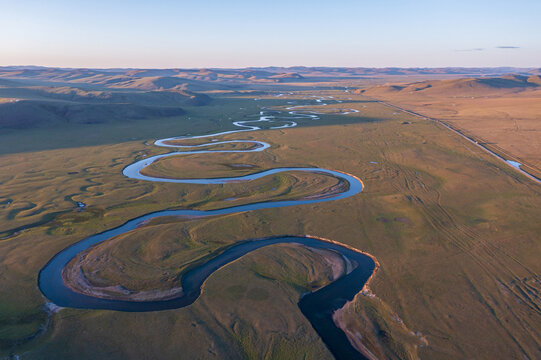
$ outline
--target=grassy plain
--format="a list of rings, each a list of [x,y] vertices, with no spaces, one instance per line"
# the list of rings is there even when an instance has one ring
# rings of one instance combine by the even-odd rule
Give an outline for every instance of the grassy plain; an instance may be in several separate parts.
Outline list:
[[[326,95],[350,99],[346,105],[361,112],[348,115],[323,115],[320,120],[299,120],[300,127],[231,135],[226,138],[263,140],[273,146],[260,155],[247,153],[228,158],[193,156],[167,160],[169,171],[199,177],[199,169],[218,175],[236,175],[238,171],[222,164],[254,164],[262,168],[282,166],[316,166],[350,173],[362,179],[366,187],[360,195],[339,201],[256,211],[202,220],[162,219],[93,249],[97,259],[101,253],[124,267],[129,281],[144,268],[150,272],[136,286],[160,288],[171,279],[159,273],[173,268],[178,276],[188,261],[243,239],[277,235],[316,235],[345,243],[374,255],[382,266],[369,287],[380,300],[361,294],[348,310],[351,328],[366,338],[371,351],[392,358],[416,358],[445,359],[537,358],[541,356],[540,243],[541,188],[476,147],[434,123],[412,117],[348,93],[327,90]],[[143,154],[151,155],[168,151],[148,144],[155,138],[232,129],[231,120],[245,119],[263,107],[284,108],[305,92],[278,99],[270,96],[257,101],[247,97],[222,98],[203,108],[187,108],[186,118],[161,123],[135,122],[122,129],[103,124],[104,137],[95,144],[78,144],[75,140],[88,130],[78,127],[62,130],[73,139],[60,139],[42,129],[1,135],[6,152],[1,157],[0,227],[8,235],[10,229],[44,222],[0,241],[0,347],[2,356],[18,355],[30,359],[56,358],[103,359],[138,358],[242,358],[327,358],[331,355],[296,306],[301,294],[330,280],[321,256],[300,247],[275,246],[252,253],[216,273],[206,282],[202,297],[188,308],[152,313],[133,313],[64,309],[50,316],[37,286],[38,271],[55,253],[84,237],[118,225],[134,217],[156,210],[181,207],[212,208],[227,206],[234,195],[276,181],[282,185],[294,180],[292,175],[257,183],[216,186],[150,183],[124,178],[121,169]],[[328,184],[309,178],[300,184],[318,187]],[[259,200],[257,190],[252,197],[243,197],[242,202]],[[20,142],[33,139],[45,141],[28,142],[23,154]],[[104,267],[113,281],[121,275]],[[82,212],[76,208],[76,200],[88,205]],[[158,164],[152,171],[162,170]]]
[[[491,150],[509,159],[522,163],[527,171],[541,179],[541,79],[537,76],[532,76],[526,81],[517,81],[515,77],[511,76],[506,78],[445,80],[441,81],[427,81],[411,84],[388,85],[370,88],[364,93],[372,97],[387,101],[423,115],[442,120],[482,143]],[[401,90],[392,90],[400,87]]]

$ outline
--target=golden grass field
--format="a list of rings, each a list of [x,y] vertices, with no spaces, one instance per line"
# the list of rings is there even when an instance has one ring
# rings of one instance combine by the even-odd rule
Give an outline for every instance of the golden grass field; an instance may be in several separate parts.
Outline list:
[[[420,91],[407,88],[401,91],[389,91],[389,86],[374,87],[367,90],[365,94],[375,98],[384,100],[429,117],[435,118],[443,121],[462,131],[473,138],[477,139],[493,151],[506,157],[524,164],[526,170],[537,177],[541,177],[541,86],[508,88],[504,87],[486,88],[473,85],[462,87],[464,80],[447,80],[445,81],[429,81],[418,83],[424,86],[430,83],[431,87]]]
[[[435,123],[400,113],[358,95],[336,91],[299,92],[280,99],[270,96],[254,101],[248,97],[219,98],[212,106],[186,109],[193,122],[167,120],[162,128],[135,121],[121,131],[112,124],[101,125],[106,139],[97,145],[79,144],[73,138],[86,130],[66,129],[68,147],[53,133],[47,146],[37,144],[34,151],[16,152],[17,143],[47,136],[44,129],[0,135],[3,144],[12,144],[10,153],[0,156],[0,230],[6,238],[0,241],[0,354],[6,357],[20,355],[25,359],[64,358],[95,359],[152,358],[227,358],[312,359],[331,358],[329,352],[296,306],[301,294],[329,282],[329,270],[320,254],[295,246],[272,246],[246,256],[214,274],[205,285],[202,296],[190,307],[162,312],[144,313],[63,309],[51,315],[37,286],[38,272],[54,254],[78,240],[151,211],[176,208],[220,208],[235,202],[261,201],[262,196],[278,199],[300,196],[333,185],[333,180],[308,174],[271,177],[252,183],[214,186],[142,182],[123,177],[122,169],[143,154],[162,154],[166,149],[147,145],[158,138],[231,129],[229,118],[240,119],[258,112],[260,106],[284,109],[289,101],[318,93],[351,100],[327,108],[355,108],[361,112],[347,115],[322,115],[320,120],[299,120],[299,127],[228,135],[223,139],[255,139],[272,144],[266,152],[207,157],[200,155],[163,159],[147,171],[185,177],[244,174],[256,170],[227,166],[233,164],[254,164],[261,169],[280,166],[314,166],[346,172],[361,178],[366,187],[361,194],[339,201],[249,212],[206,219],[162,219],[91,249],[87,270],[100,268],[104,280],[146,289],[167,287],[175,276],[181,276],[188,263],[213,251],[246,239],[277,235],[315,235],[345,243],[375,256],[381,266],[369,286],[371,293],[360,295],[344,312],[347,326],[367,340],[365,344],[374,354],[389,358],[458,359],[533,359],[541,357],[540,237],[541,188],[482,150]],[[8,230],[42,222],[37,226],[10,235]],[[77,211],[75,200],[88,204],[85,210]]]

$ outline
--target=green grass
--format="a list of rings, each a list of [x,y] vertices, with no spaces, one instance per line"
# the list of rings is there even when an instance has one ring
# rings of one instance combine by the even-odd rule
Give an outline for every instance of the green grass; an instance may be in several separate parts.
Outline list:
[[[100,264],[105,279],[118,279],[113,265],[125,263],[126,281],[142,287],[167,285],[156,281],[164,272],[178,276],[189,264],[238,241],[262,236],[312,234],[342,242],[373,254],[382,265],[370,287],[380,300],[373,303],[360,296],[350,311],[354,324],[373,335],[384,330],[385,336],[371,338],[373,351],[404,358],[418,351],[420,358],[440,359],[457,358],[537,358],[541,320],[537,301],[540,246],[539,241],[541,200],[539,187],[468,143],[435,124],[401,114],[393,115],[390,109],[370,102],[353,102],[346,106],[360,109],[361,114],[323,116],[321,120],[299,122],[298,128],[238,134],[229,138],[243,139],[248,136],[274,145],[264,155],[244,154],[234,159],[194,158],[200,172],[226,175],[239,173],[223,163],[255,163],[262,169],[289,164],[320,167],[348,172],[362,179],[366,187],[360,195],[339,201],[277,209],[268,209],[202,220],[163,219],[97,247],[94,255],[109,254],[117,261]],[[259,201],[276,182],[291,193],[273,192],[276,198],[301,195],[326,185],[307,178],[291,186],[300,175],[292,174],[248,184],[233,184],[218,187],[140,182],[124,178],[120,170],[143,152],[153,155],[165,150],[144,144],[151,139],[187,133],[209,133],[230,128],[230,119],[257,112],[257,106],[283,106],[286,100],[219,99],[212,106],[193,109],[194,123],[160,121],[160,127],[140,121],[124,129],[111,124],[103,128],[104,138],[79,145],[52,133],[38,132],[2,134],[5,153],[0,158],[0,231],[36,223],[56,212],[61,213],[46,223],[0,242],[0,341],[2,354],[23,353],[26,358],[175,358],[180,356],[203,358],[238,358],[266,354],[271,358],[301,357],[326,359],[331,355],[296,307],[301,293],[328,281],[328,267],[314,254],[281,246],[262,249],[215,273],[206,283],[201,298],[189,308],[146,314],[65,309],[56,314],[50,329],[32,341],[17,343],[45,322],[27,322],[28,315],[45,320],[44,301],[36,285],[38,271],[56,252],[88,235],[117,226],[134,217],[156,210],[184,207],[218,208],[230,203],[226,198],[246,193],[239,202]],[[418,338],[407,336],[408,330],[421,332],[429,344],[416,349]],[[89,207],[78,213],[73,201],[84,201]],[[398,314],[405,327],[393,324],[390,312]],[[86,129],[66,129],[61,134],[82,134]],[[170,163],[184,175],[182,159]],[[25,141],[32,145],[21,152]]]

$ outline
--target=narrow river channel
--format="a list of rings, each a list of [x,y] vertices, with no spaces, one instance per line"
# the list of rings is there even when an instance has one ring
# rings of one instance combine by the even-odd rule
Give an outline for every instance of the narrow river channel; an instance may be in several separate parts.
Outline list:
[[[169,310],[188,306],[196,301],[201,294],[205,280],[216,271],[246,254],[266,246],[278,244],[293,243],[315,248],[333,251],[348,259],[356,268],[329,284],[315,291],[304,295],[299,301],[299,308],[334,356],[338,359],[364,358],[350,343],[345,334],[333,321],[332,314],[354,298],[363,288],[375,269],[375,262],[371,257],[344,244],[314,237],[285,236],[246,240],[233,245],[210,260],[187,272],[181,278],[182,293],[176,297],[159,300],[146,301],[105,299],[72,290],[63,280],[62,272],[68,263],[78,254],[95,245],[135,229],[151,219],[166,216],[194,216],[203,217],[230,214],[269,208],[276,208],[340,200],[360,193],[363,189],[363,184],[358,178],[342,172],[319,168],[289,167],[275,168],[245,176],[220,178],[178,179],[163,178],[143,175],[141,171],[155,161],[164,157],[206,153],[258,152],[267,149],[270,145],[261,141],[247,140],[218,141],[217,137],[228,134],[260,130],[264,129],[259,125],[266,124],[268,129],[277,129],[297,126],[298,119],[317,120],[318,116],[313,113],[304,113],[292,110],[281,116],[275,112],[268,114],[263,110],[256,120],[239,121],[232,123],[239,129],[206,135],[169,138],[156,141],[154,145],[185,150],[172,152],[143,159],[127,166],[122,173],[129,178],[146,181],[197,184],[223,184],[234,181],[249,181],[281,172],[299,171],[316,173],[335,177],[347,184],[341,192],[313,199],[274,201],[266,201],[206,211],[186,209],[157,211],[135,218],[118,227],[93,235],[66,248],[53,257],[41,271],[39,275],[39,288],[48,299],[58,306],[87,309],[97,309],[134,312]],[[250,148],[241,150],[209,150],[213,145],[238,142],[252,144]],[[177,143],[207,137],[211,142],[197,145],[181,145]]]

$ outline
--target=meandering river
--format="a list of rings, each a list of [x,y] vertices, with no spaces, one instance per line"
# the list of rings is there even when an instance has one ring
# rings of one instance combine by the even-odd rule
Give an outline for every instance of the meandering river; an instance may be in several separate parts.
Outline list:
[[[363,289],[364,285],[373,273],[376,265],[371,257],[346,245],[337,242],[309,236],[286,236],[247,240],[234,245],[207,262],[185,273],[181,279],[182,293],[176,297],[161,300],[137,301],[107,299],[72,290],[63,280],[62,273],[67,264],[78,254],[90,247],[135,229],[151,219],[166,216],[194,216],[203,217],[230,214],[269,208],[273,208],[311,204],[342,199],[358,194],[363,188],[362,182],[354,176],[338,171],[319,168],[288,167],[276,168],[244,176],[219,178],[175,179],[143,175],[141,171],[155,161],[164,157],[208,153],[260,152],[270,147],[268,143],[252,140],[236,140],[218,141],[217,137],[228,134],[261,130],[264,123],[270,129],[279,129],[297,126],[298,119],[317,120],[318,116],[314,113],[291,110],[285,114],[261,112],[258,119],[233,122],[238,129],[208,135],[173,137],[156,141],[154,145],[184,150],[154,156],[140,160],[126,167],[122,172],[127,177],[146,181],[195,184],[223,184],[233,181],[249,181],[282,172],[299,171],[317,173],[332,176],[344,181],[347,185],[341,192],[317,198],[296,200],[266,201],[212,210],[195,210],[187,209],[158,211],[135,218],[118,227],[91,236],[66,248],[53,257],[41,271],[39,275],[39,286],[44,295],[57,306],[90,309],[99,309],[135,312],[175,309],[187,306],[196,301],[201,294],[204,281],[216,271],[246,254],[266,246],[287,243],[301,244],[309,247],[333,251],[348,259],[355,267],[352,271],[316,291],[303,295],[298,303],[300,309],[332,353],[337,359],[364,358],[350,343],[342,330],[337,327],[332,318],[334,311],[341,308]],[[248,149],[236,150],[209,150],[212,146],[228,143],[244,143],[253,144]],[[207,138],[210,142],[197,145],[182,145],[178,142]],[[346,111],[341,114],[346,114],[353,111]],[[317,99],[318,104],[323,99]]]

